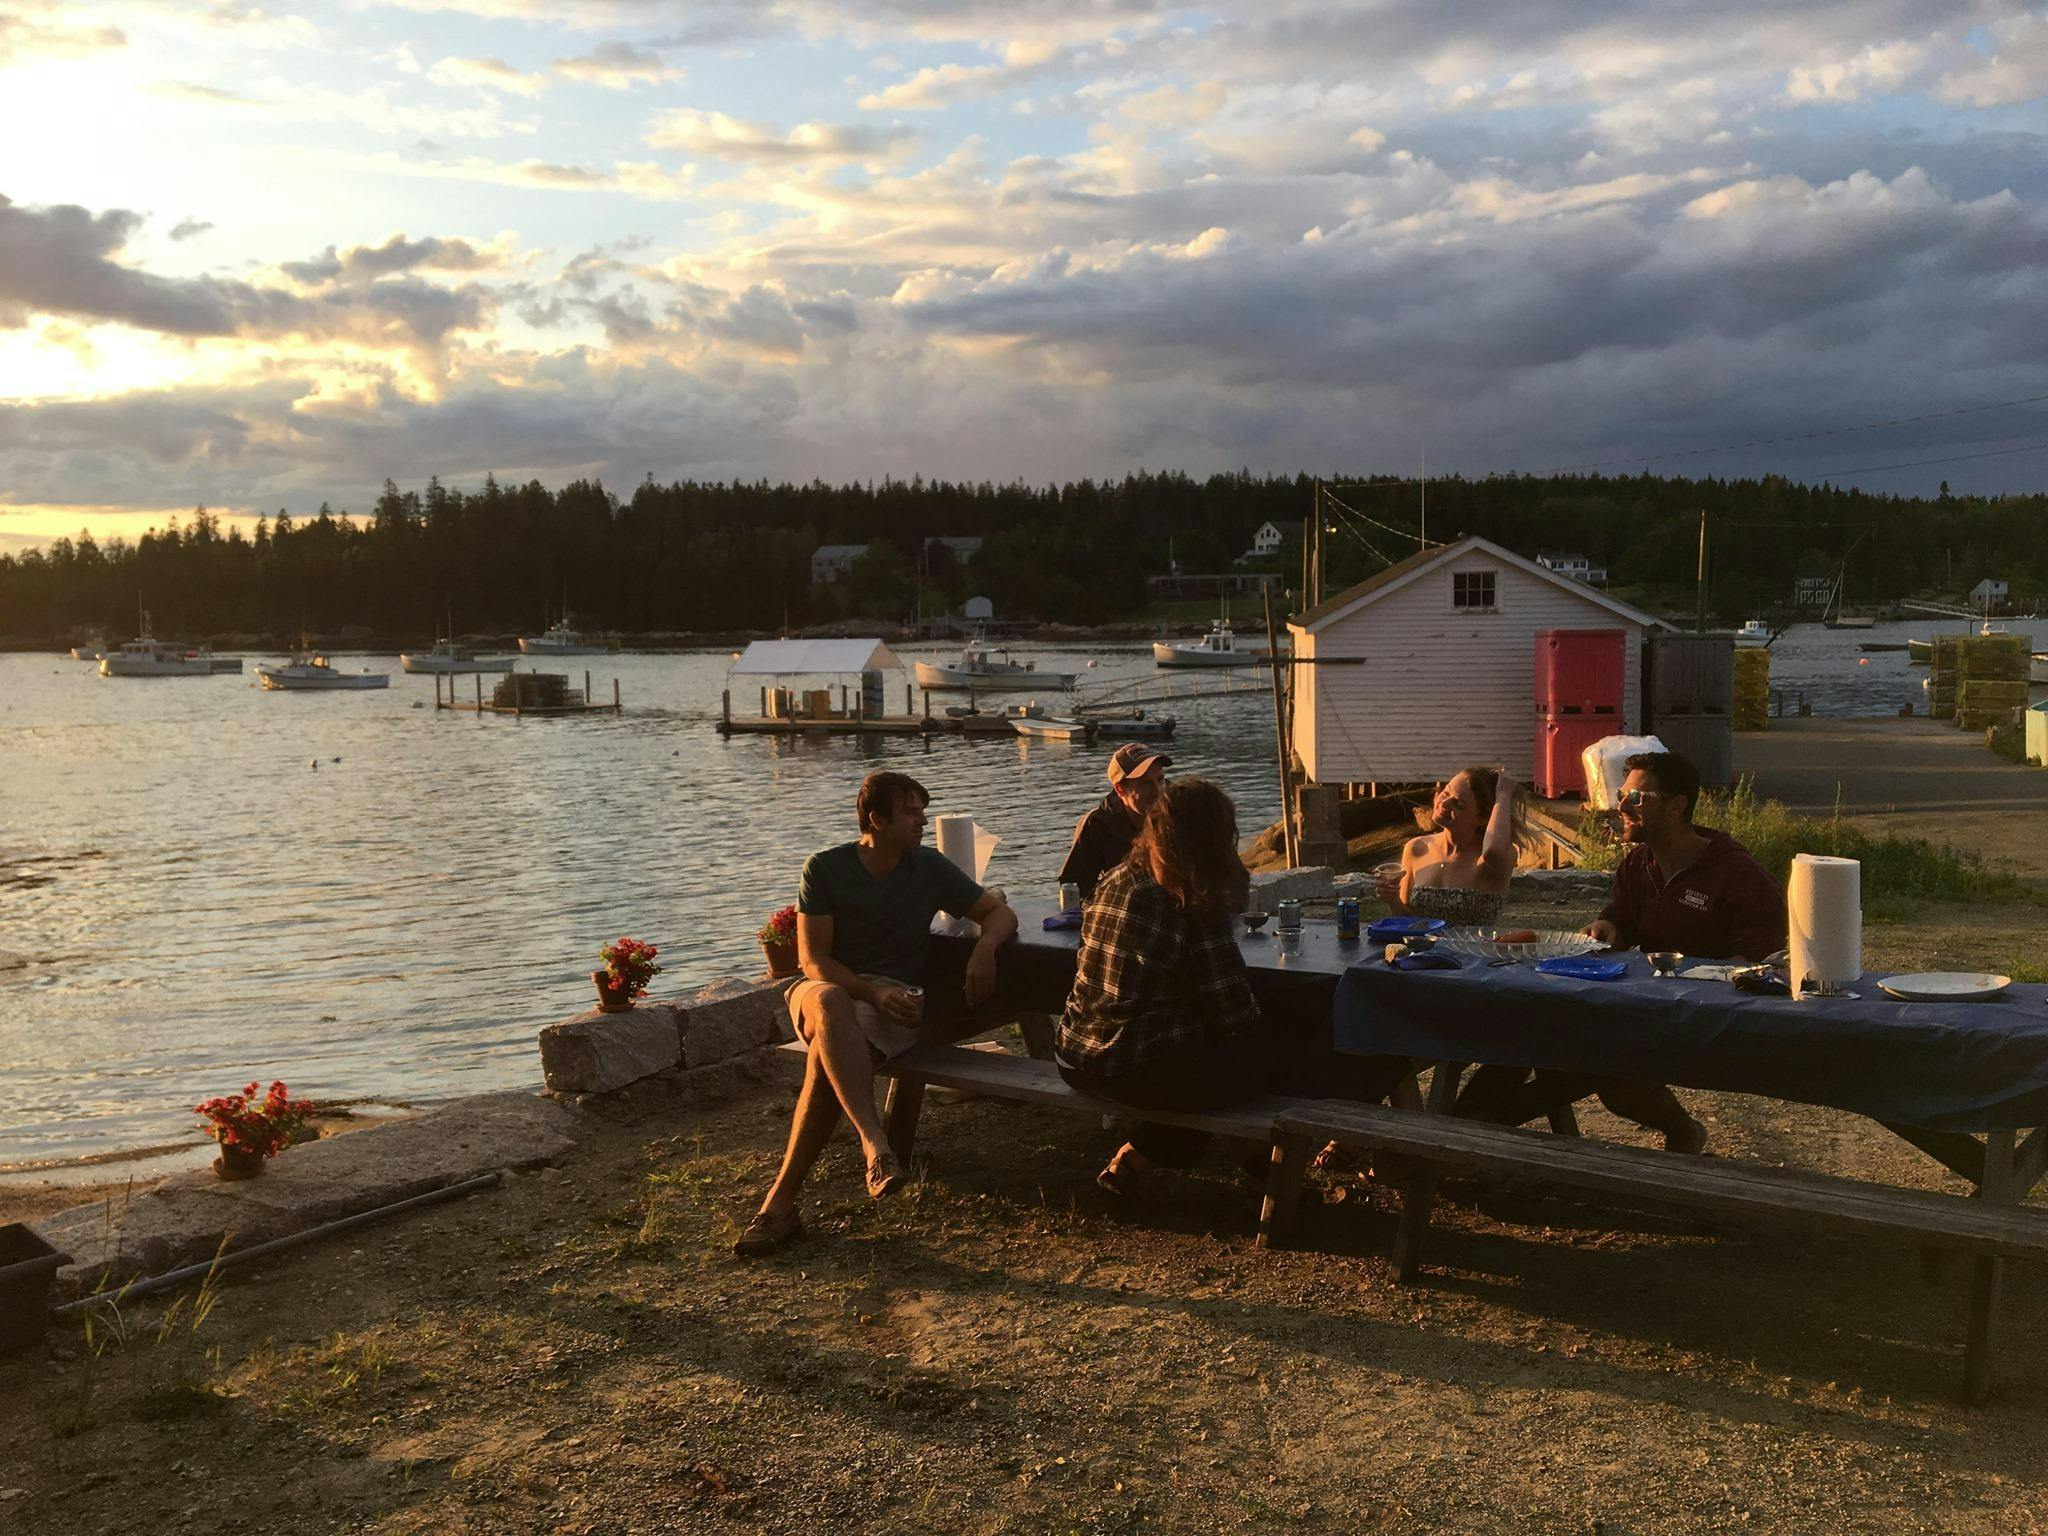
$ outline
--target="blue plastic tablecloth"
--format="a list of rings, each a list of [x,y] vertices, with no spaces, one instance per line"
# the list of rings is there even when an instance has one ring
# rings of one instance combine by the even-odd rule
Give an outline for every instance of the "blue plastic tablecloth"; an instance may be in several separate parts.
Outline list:
[[[1380,963],[1354,965],[1338,985],[1333,1009],[1337,1048],[1360,1053],[1513,1065],[1647,1080],[1833,1106],[1890,1122],[1944,1130],[1975,1131],[2048,1125],[2048,986],[2014,984],[1992,1000],[1946,1004],[1894,1002],[1867,976],[1853,986],[1860,999],[1793,999],[1750,996],[1719,980],[1654,978],[1641,956],[1629,956],[1630,975],[1616,982],[1587,982],[1537,973],[1527,965],[1406,973]]]

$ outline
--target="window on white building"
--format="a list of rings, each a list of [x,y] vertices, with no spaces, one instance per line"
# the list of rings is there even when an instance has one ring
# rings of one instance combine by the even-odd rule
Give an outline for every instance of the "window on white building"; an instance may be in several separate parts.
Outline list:
[[[1496,573],[1490,571],[1452,572],[1452,605],[1455,610],[1470,611],[1493,611],[1496,607]]]

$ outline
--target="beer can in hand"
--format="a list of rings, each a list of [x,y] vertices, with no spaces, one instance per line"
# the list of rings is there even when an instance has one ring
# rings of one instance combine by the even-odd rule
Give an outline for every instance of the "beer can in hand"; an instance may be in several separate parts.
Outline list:
[[[924,1016],[925,1000],[925,995],[923,987],[911,986],[903,989],[914,1011],[915,1018],[921,1022]]]

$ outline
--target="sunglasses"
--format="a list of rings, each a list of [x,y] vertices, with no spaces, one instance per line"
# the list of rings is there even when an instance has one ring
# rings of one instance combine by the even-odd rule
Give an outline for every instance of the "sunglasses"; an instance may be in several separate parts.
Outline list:
[[[1665,792],[1637,789],[1625,791],[1619,794],[1617,802],[1620,808],[1632,810],[1640,809],[1646,799],[1665,798]]]

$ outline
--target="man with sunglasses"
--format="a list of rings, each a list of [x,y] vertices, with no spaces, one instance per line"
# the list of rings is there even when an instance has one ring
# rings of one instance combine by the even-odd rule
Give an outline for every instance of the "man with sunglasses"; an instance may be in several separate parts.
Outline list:
[[[1657,752],[1632,755],[1618,801],[1622,835],[1628,846],[1617,867],[1609,901],[1585,933],[1612,947],[1677,951],[1693,958],[1762,960],[1784,946],[1787,928],[1785,898],[1777,881],[1725,832],[1693,825],[1700,784],[1697,767],[1681,753]],[[1663,1134],[1667,1150],[1697,1152],[1705,1148],[1706,1130],[1663,1084],[1540,1070],[1527,1082],[1521,1068],[1481,1068],[1460,1098],[1460,1112],[1515,1125],[1595,1092],[1610,1111]]]

